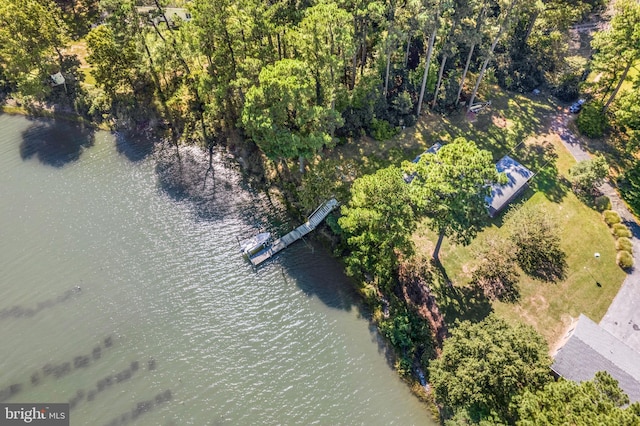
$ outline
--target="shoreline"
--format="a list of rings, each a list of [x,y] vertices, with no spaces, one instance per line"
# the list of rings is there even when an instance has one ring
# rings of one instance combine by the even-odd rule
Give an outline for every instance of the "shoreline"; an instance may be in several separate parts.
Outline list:
[[[28,117],[60,120],[90,126],[99,130],[112,132],[113,128],[105,123],[99,124],[89,120],[74,112],[66,111],[55,111],[37,106],[29,109],[21,105],[11,105],[15,100],[10,98],[0,105],[0,113],[11,115],[20,115]],[[425,405],[432,415],[433,421],[440,421],[439,409],[431,394],[427,392],[417,379],[400,375],[390,363],[389,368],[393,370],[400,380],[405,383],[412,395],[421,403]],[[361,302],[370,309],[373,308],[353,278],[348,276],[342,260],[334,254],[332,248],[335,248],[335,242],[329,237],[321,232],[311,237],[320,243],[334,260],[339,263],[341,269],[351,284],[352,288],[356,291]],[[276,194],[286,206],[287,216],[293,220],[302,214],[301,212],[292,207],[291,203],[286,201],[286,197],[281,188],[276,185],[269,185],[262,188],[266,191]],[[369,318],[370,323],[375,326],[380,336],[385,342],[385,346],[395,360],[396,356],[393,347],[379,331],[378,325],[373,318]],[[205,149],[199,148],[205,156]]]
[[[44,118],[67,121],[93,127],[100,130],[109,131],[114,130],[106,123],[97,123],[84,117],[76,112],[64,111],[56,111],[38,106],[34,106],[31,110],[22,105],[13,104],[17,103],[15,99],[10,98],[3,101],[0,105],[0,113],[4,113],[10,115],[20,115],[35,118]]]

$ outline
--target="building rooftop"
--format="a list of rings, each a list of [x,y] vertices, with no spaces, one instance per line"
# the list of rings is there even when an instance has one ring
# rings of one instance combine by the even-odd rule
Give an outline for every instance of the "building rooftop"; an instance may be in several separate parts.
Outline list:
[[[487,203],[490,217],[493,217],[505,207],[525,188],[527,183],[533,176],[533,172],[510,157],[506,155],[496,163],[496,168],[499,173],[505,173],[508,182],[502,185],[496,183],[491,186],[491,196],[484,197]]]
[[[597,371],[606,371],[619,382],[620,388],[629,396],[630,402],[640,401],[640,355],[628,346],[584,315],[581,314],[575,326],[563,347],[559,349],[554,358],[552,369],[557,375],[576,382],[591,380]]]

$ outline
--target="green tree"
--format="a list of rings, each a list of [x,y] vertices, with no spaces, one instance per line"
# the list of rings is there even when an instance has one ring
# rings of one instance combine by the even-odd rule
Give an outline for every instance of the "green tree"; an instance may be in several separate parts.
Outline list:
[[[575,191],[579,194],[587,194],[592,195],[596,192],[598,187],[602,184],[607,176],[608,176],[609,168],[605,158],[601,155],[598,155],[589,160],[580,161],[569,169],[569,177]]]
[[[640,214],[640,161],[637,161],[634,166],[627,170],[625,173],[618,177],[618,186],[623,197],[629,204],[636,214]]]
[[[449,236],[463,244],[468,244],[476,234],[480,225],[488,219],[485,204],[485,196],[489,195],[491,183],[499,181],[499,177],[490,152],[478,148],[475,143],[458,137],[451,143],[445,145],[435,154],[424,154],[418,163],[405,163],[405,172],[416,175],[410,186],[415,187],[416,204],[431,218],[429,225],[439,236],[433,255],[433,259],[438,259],[439,250],[444,237]]]
[[[640,146],[640,98],[637,93],[640,92],[640,76],[636,76],[632,90],[624,91],[622,95],[616,100],[616,107],[614,112],[616,123],[628,135],[628,140],[625,148],[629,153]]]
[[[503,35],[513,24],[524,3],[522,0],[509,0],[505,4],[501,4],[501,12],[499,17],[500,23],[498,27],[498,31],[495,34],[489,50],[486,54],[481,66],[476,82],[469,99],[467,109],[468,111],[472,107],[481,82],[484,77],[488,64],[493,59],[494,51],[500,39]]]
[[[333,146],[333,130],[342,123],[339,114],[332,109],[316,104],[316,94],[312,77],[309,72],[307,64],[297,60],[285,59],[261,69],[258,86],[253,86],[247,93],[242,116],[242,124],[247,133],[270,159],[279,160],[300,157],[302,166],[302,159],[312,157],[322,146]]]
[[[135,74],[137,62],[141,59],[137,53],[135,42],[132,38],[118,40],[110,26],[100,25],[91,30],[86,39],[89,54],[86,59],[93,67],[91,71],[96,80],[96,84],[101,87],[112,96],[121,90],[135,91]]]
[[[550,382],[544,388],[535,391],[527,390],[518,401],[518,411],[519,419],[516,425],[523,426],[534,426],[568,424],[579,426],[604,425],[640,425],[640,404],[636,403],[629,407],[623,408],[629,401],[629,397],[618,387],[618,382],[605,372],[597,372],[593,380],[577,383],[561,379],[556,382]]]
[[[634,63],[640,60],[640,4],[635,0],[617,0],[613,3],[614,13],[610,28],[597,33],[592,40],[592,47],[596,50],[593,61],[593,68],[608,73],[610,77],[609,81],[616,84],[603,107],[603,111],[607,110],[615,98]],[[605,89],[605,95],[609,93],[610,86]]]
[[[508,301],[516,301],[519,297],[518,286],[519,273],[516,267],[516,254],[517,250],[514,244],[509,240],[505,240],[491,239],[486,242],[478,255],[480,262],[477,268],[472,275],[472,283],[480,288],[487,298]]]
[[[393,272],[397,269],[399,256],[408,256],[413,250],[411,235],[416,226],[416,219],[412,204],[411,187],[403,180],[401,170],[395,166],[377,170],[376,174],[363,176],[355,180],[351,188],[350,202],[342,207],[342,217],[337,221],[346,234],[350,253],[346,260],[348,273],[355,276],[375,278],[379,284],[385,285],[390,282]]]
[[[608,119],[607,115],[603,113],[603,104],[596,100],[588,102],[583,106],[582,110],[577,119],[576,123],[581,133],[590,138],[598,138],[603,136],[608,126]]]
[[[333,107],[336,97],[336,93],[342,85],[347,83],[344,78],[353,54],[353,28],[350,24],[354,20],[352,15],[332,2],[322,2],[307,9],[304,17],[298,26],[297,31],[290,32],[292,40],[291,44],[297,48],[302,60],[312,67],[316,88],[316,101],[318,105],[329,104]]]
[[[17,84],[19,91],[26,95],[32,95],[42,98],[49,92],[49,75],[61,71],[63,60],[62,50],[68,41],[68,30],[65,26],[60,8],[49,0],[2,0],[0,4],[0,65],[9,81]]]
[[[566,273],[566,255],[560,246],[559,230],[553,217],[540,205],[525,204],[513,208],[505,214],[503,221],[508,228],[510,237],[516,248],[516,260],[524,272],[533,277],[546,281],[554,281],[564,278]]]
[[[465,321],[458,324],[444,344],[441,357],[433,362],[429,369],[431,382],[437,402],[451,409],[466,411],[475,422],[493,415],[505,422],[513,423],[516,417],[514,398],[525,391],[542,389],[551,379],[549,372],[551,363],[546,342],[532,327],[523,325],[512,325],[492,314],[480,323]]]

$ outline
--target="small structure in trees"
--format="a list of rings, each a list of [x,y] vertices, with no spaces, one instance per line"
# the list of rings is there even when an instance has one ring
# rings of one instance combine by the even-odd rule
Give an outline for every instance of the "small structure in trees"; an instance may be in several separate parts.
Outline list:
[[[412,161],[412,163],[417,164],[422,156],[422,155],[429,154],[436,154],[442,146],[442,144],[437,142],[421,154],[415,157]],[[403,177],[406,183],[411,183],[411,182],[415,177],[415,173],[409,174],[405,173]]]
[[[573,329],[568,332],[566,341],[554,356],[554,362],[551,368],[554,374],[578,383],[583,381],[592,380],[598,371],[605,371],[618,381],[619,386],[628,396],[631,403],[640,401],[640,355],[631,348],[584,315],[582,313]]]
[[[496,168],[498,172],[506,176],[507,182],[503,184],[499,183],[494,183],[491,187],[491,195],[485,198],[487,205],[489,216],[493,218],[526,189],[529,181],[533,176],[533,172],[507,155],[505,156],[496,163]]]

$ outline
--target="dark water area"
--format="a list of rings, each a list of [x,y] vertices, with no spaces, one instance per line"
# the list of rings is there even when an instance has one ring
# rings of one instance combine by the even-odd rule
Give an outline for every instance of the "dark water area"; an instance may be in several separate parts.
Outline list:
[[[240,255],[236,241],[265,229],[276,231],[295,225],[263,195],[250,189],[225,153],[215,152],[214,170],[208,170],[208,155],[195,148],[184,148],[180,165],[172,161],[172,148],[156,151],[149,141],[139,141],[73,124],[0,115],[0,346],[0,400],[8,402],[67,402],[71,404],[71,425],[244,425],[267,424],[385,425],[432,424],[427,409],[414,398],[387,363],[385,350],[336,260],[315,243],[300,241],[256,271]]]

